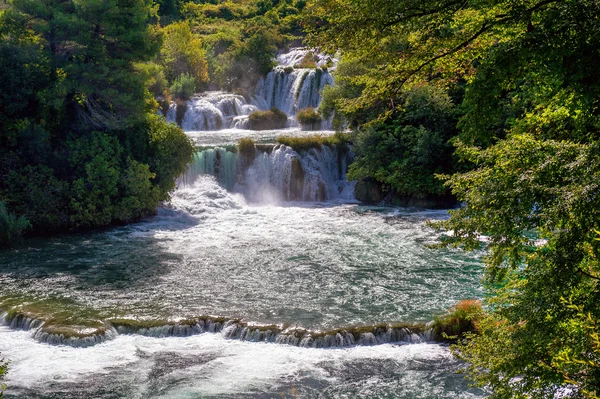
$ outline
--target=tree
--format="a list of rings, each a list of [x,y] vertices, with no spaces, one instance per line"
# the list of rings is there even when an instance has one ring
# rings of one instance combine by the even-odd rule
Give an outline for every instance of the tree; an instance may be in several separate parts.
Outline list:
[[[156,25],[156,8],[151,0],[100,0],[56,1],[10,0],[0,13],[0,79],[3,89],[0,97],[0,199],[10,211],[10,221],[29,220],[33,232],[38,234],[103,226],[131,221],[154,213],[159,202],[167,198],[174,185],[174,171],[184,172],[181,164],[189,162],[194,147],[181,130],[172,131],[165,121],[155,119],[157,105],[146,87],[159,90],[162,83],[160,74],[148,62],[156,55],[160,43]],[[168,139],[177,142],[179,151],[170,151],[168,143],[157,148],[154,144],[155,133],[169,130]],[[170,158],[163,160],[159,171],[152,157],[166,158],[161,148],[169,151]]]
[[[206,58],[201,39],[191,31],[189,24],[184,21],[180,21],[169,25],[163,28],[163,43],[161,48],[159,57],[165,68],[167,79],[171,82],[184,74],[189,74],[195,79],[197,88],[208,81],[208,70]]]
[[[437,225],[453,231],[447,244],[473,249],[482,247],[480,234],[484,234],[489,252],[486,258],[486,287],[492,296],[487,303],[491,313],[481,324],[481,334],[455,348],[458,356],[469,362],[470,375],[478,385],[492,387],[492,398],[554,398],[561,392],[566,392],[563,397],[580,398],[596,398],[600,384],[600,348],[598,344],[600,311],[600,245],[595,229],[600,221],[600,153],[598,143],[586,144],[540,139],[530,135],[514,135],[485,150],[463,145],[459,147],[460,155],[478,166],[474,171],[449,177],[448,183],[457,197],[466,204],[463,208],[453,211],[451,219]]]
[[[429,196],[441,197],[448,194],[442,182],[435,178],[435,174],[452,172],[454,167],[452,158],[453,148],[449,141],[456,133],[455,106],[445,91],[434,86],[426,85],[406,92],[401,99],[402,109],[396,112],[385,121],[363,129],[356,135],[355,146],[355,160],[349,167],[348,178],[354,180],[369,179],[379,183],[387,190],[397,196],[422,198]]]
[[[401,94],[425,82],[447,88],[461,111],[457,154],[469,171],[445,177],[451,190],[466,206],[453,212],[449,220],[436,225],[452,232],[446,243],[470,250],[483,247],[490,251],[485,260],[488,316],[480,323],[480,334],[454,348],[457,355],[468,362],[469,374],[476,384],[492,388],[492,398],[597,398],[600,384],[599,351],[599,244],[595,230],[600,225],[598,108],[600,104],[599,35],[600,2],[589,0],[416,1],[412,0],[359,2],[354,0],[315,0],[308,5],[310,40],[331,52],[341,50],[347,60],[366,65],[364,72],[348,77],[347,83],[361,88],[359,95],[336,98],[336,107],[356,115],[375,107],[388,109],[378,114],[381,121],[402,109]]]

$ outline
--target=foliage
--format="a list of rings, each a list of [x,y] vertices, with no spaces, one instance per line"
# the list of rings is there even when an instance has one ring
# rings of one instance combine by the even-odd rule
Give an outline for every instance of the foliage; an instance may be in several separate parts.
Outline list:
[[[432,327],[433,338],[440,341],[455,341],[463,338],[469,333],[474,334],[478,332],[478,327],[480,320],[484,315],[482,308],[481,300],[461,300],[456,304],[445,314],[435,317]]]
[[[184,75],[193,77],[198,88],[208,81],[208,67],[205,53],[200,37],[192,32],[188,23],[183,21],[168,25],[162,29],[163,37],[163,43],[160,50],[159,58],[165,69],[165,74],[168,80],[172,82]]]
[[[429,84],[406,92],[402,100],[402,111],[395,114],[386,121],[365,129],[357,133],[355,143],[355,161],[350,165],[348,178],[354,180],[371,179],[383,185],[386,191],[394,191],[397,195],[421,198],[430,195],[442,196],[448,192],[442,183],[436,178],[435,174],[452,172],[454,167],[452,159],[453,148],[449,141],[456,133],[455,129],[454,106],[448,95],[442,90]]]
[[[262,0],[251,0],[242,2],[232,1],[220,1],[215,4],[188,2],[182,6],[182,14],[191,25],[193,30],[202,37],[206,51],[211,88],[247,93],[251,92],[260,78],[271,70],[274,65],[273,59],[278,49],[284,45],[287,40],[292,40],[302,35],[299,23],[301,10],[305,7],[305,0],[285,0],[274,2]]]
[[[247,138],[243,138],[238,141],[238,146],[237,146],[239,153],[243,155],[248,158],[249,157],[254,158],[256,151],[255,142],[251,139]]]
[[[307,151],[314,148],[321,148],[322,146],[326,146],[344,151],[348,150],[349,135],[339,132],[332,136],[326,136],[316,135],[304,137],[290,136],[281,136],[277,137],[277,142],[290,147],[297,151]]]
[[[478,385],[492,389],[492,398],[595,398],[600,381],[598,358],[599,279],[598,246],[594,231],[600,221],[598,198],[598,120],[600,73],[598,69],[600,37],[597,27],[600,11],[597,0],[454,1],[416,2],[411,0],[385,1],[314,0],[308,4],[305,22],[312,43],[331,53],[342,50],[344,63],[354,68],[335,77],[341,86],[325,91],[323,111],[347,117],[351,126],[371,124],[375,144],[363,146],[365,161],[359,165],[364,175],[388,179],[396,170],[411,171],[412,167],[385,170],[385,160],[378,160],[377,153],[394,153],[396,143],[426,136],[433,143],[447,143],[431,135],[404,120],[404,94],[427,83],[446,91],[458,108],[458,130],[449,136],[460,134],[457,153],[466,172],[446,177],[450,189],[466,206],[453,212],[450,220],[437,225],[453,231],[447,243],[470,249],[485,247],[490,251],[486,261],[487,307],[491,313],[479,323],[480,334],[456,346],[456,353],[468,362],[470,375]],[[394,131],[398,139],[386,143],[387,131]],[[412,143],[397,151],[403,156]],[[370,165],[383,166],[371,171]]]
[[[49,2],[11,0],[0,13],[0,79],[3,89],[0,95],[0,199],[11,212],[30,221],[33,234],[47,234],[59,231],[98,227],[128,222],[151,214],[174,186],[175,174],[188,161],[192,146],[182,131],[155,118],[157,105],[150,94],[164,93],[165,79],[159,66],[151,62],[161,45],[155,25],[156,9],[150,0],[113,1]],[[170,132],[163,138],[156,139],[164,129]]]
[[[309,51],[305,55],[300,61],[300,62],[294,65],[295,68],[306,68],[313,69],[317,67],[316,60],[314,53]]]
[[[0,201],[0,246],[9,244],[19,239],[25,231],[31,228],[31,225],[27,219],[22,216],[18,217],[6,209],[4,202]]]
[[[188,100],[195,94],[196,90],[196,84],[195,80],[190,74],[184,73],[175,79],[170,89],[170,93],[176,98],[182,100]]]
[[[326,86],[323,92],[320,110],[325,119],[334,116],[334,126],[336,130],[341,130],[345,124],[352,128],[356,128],[377,118],[379,114],[386,111],[386,106],[371,106],[367,108],[358,108],[353,105],[355,100],[360,97],[366,87],[364,83],[360,82],[358,78],[368,73],[370,69],[370,64],[362,61],[348,59],[343,57],[340,61],[337,68],[333,74],[336,84],[332,86]]]
[[[144,63],[138,63],[134,64],[135,69],[139,74],[143,76],[146,83],[146,87],[151,94],[156,97],[164,95],[166,90],[168,86],[168,83],[164,73],[164,70],[162,66],[154,62],[148,62]]]
[[[271,108],[270,110],[264,111],[255,111],[249,115],[249,125],[250,129],[257,130],[262,130],[277,129],[284,128],[287,123],[287,115],[282,111],[276,108]]]
[[[485,150],[460,144],[460,155],[479,166],[474,171],[449,177],[448,183],[458,198],[466,204],[463,208],[453,211],[451,219],[438,225],[454,231],[447,244],[472,249],[481,247],[480,234],[485,234],[489,254],[486,259],[488,291],[494,295],[488,301],[493,313],[481,322],[481,335],[457,347],[458,356],[469,362],[470,375],[478,385],[493,387],[493,398],[531,397],[552,398],[565,387],[574,390],[574,396],[591,398],[600,383],[599,354],[597,345],[598,327],[594,321],[600,317],[600,285],[600,244],[594,231],[600,217],[600,158],[597,143],[586,144],[540,139],[530,135],[514,135]]]
[[[311,130],[319,130],[321,126],[322,119],[319,113],[314,109],[314,108],[311,107],[301,110],[296,113],[296,118],[303,128],[307,128]]]
[[[169,194],[175,187],[175,180],[186,170],[187,166],[193,159],[194,147],[190,138],[182,132],[180,128],[166,122],[161,118],[154,116],[149,121],[150,144],[149,153],[149,162],[150,168],[155,174],[154,182],[160,189],[159,200],[163,201],[169,199]]]
[[[6,374],[8,370],[8,362],[1,358],[0,359],[0,382]],[[6,388],[3,386],[4,385],[0,386],[0,398],[4,397],[3,396],[3,392],[2,391]]]

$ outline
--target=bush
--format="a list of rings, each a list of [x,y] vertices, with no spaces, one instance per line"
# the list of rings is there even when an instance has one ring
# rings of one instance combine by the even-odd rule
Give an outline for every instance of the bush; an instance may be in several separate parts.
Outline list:
[[[0,201],[0,245],[7,245],[15,241],[20,239],[25,231],[31,228],[31,225],[27,219],[22,216],[18,217],[12,213],[8,212],[3,201]],[[0,360],[0,377],[2,374],[2,363]]]
[[[195,79],[190,75],[185,73],[176,78],[170,89],[171,94],[178,99],[184,100],[188,100],[195,94],[196,90],[196,84]]]
[[[284,136],[280,136],[276,139],[278,143],[291,147],[298,152],[303,151],[307,151],[313,148],[320,148],[323,146],[327,146],[331,148],[336,148],[339,150],[347,150],[347,145],[349,141],[349,134],[339,133],[339,132],[332,136],[325,136],[317,135],[305,137]]]
[[[301,110],[296,114],[296,118],[299,123],[303,129],[308,130],[321,130],[322,117],[314,108],[310,107],[305,109]]]
[[[186,170],[187,166],[193,159],[194,147],[191,140],[179,127],[168,123],[163,119],[157,116],[153,116],[150,120],[149,124],[150,136],[151,140],[150,145],[150,155],[149,160],[150,170],[155,173],[154,183],[160,188],[160,200],[167,200],[171,191],[176,187],[176,179]]]
[[[208,81],[208,66],[202,41],[199,36],[192,32],[188,23],[184,21],[171,24],[163,28],[164,40],[160,51],[159,58],[165,69],[166,78],[171,82],[183,74],[187,74],[193,78],[198,87]]]
[[[307,52],[300,62],[293,66],[296,68],[305,69],[313,69],[317,67],[316,60],[316,58],[313,52]]]
[[[482,307],[481,301],[477,300],[461,300],[449,310],[447,314],[435,317],[432,328],[433,338],[439,341],[448,341],[453,342],[459,339],[464,338],[466,333],[476,333],[478,330],[478,322],[482,318],[484,313]]]
[[[238,145],[238,149],[239,153],[245,156],[250,156],[254,157],[255,151],[256,151],[255,144],[255,143],[252,139],[248,138],[244,138],[239,140]]]
[[[1,381],[6,374],[8,369],[8,362],[6,361],[2,358],[0,358],[0,379]],[[0,386],[0,398],[4,397],[3,396],[3,392],[2,392],[4,388],[3,386]]]
[[[286,127],[288,118],[286,114],[280,110],[276,108],[272,108],[267,111],[256,111],[249,115],[249,123],[250,129],[255,130],[259,130],[280,129]]]

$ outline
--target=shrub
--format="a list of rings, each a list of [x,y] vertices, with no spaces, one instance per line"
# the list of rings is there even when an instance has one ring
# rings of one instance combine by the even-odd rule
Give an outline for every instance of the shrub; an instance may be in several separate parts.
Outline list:
[[[8,212],[3,201],[0,201],[0,245],[7,245],[21,238],[23,233],[27,230],[31,228],[31,225],[27,219],[22,216],[18,217],[12,213]],[[2,363],[0,360],[0,376],[2,369]]]
[[[178,126],[181,126],[185,116],[185,114],[187,110],[187,102],[184,100],[177,100],[175,101],[176,105],[176,122]]]
[[[276,139],[278,143],[291,147],[296,151],[307,151],[313,148],[321,148],[323,145],[340,150],[346,150],[349,139],[349,134],[339,133],[339,132],[332,136],[325,136],[317,135],[305,137],[284,136],[280,136]]]
[[[238,145],[238,149],[239,153],[243,155],[248,157],[250,156],[254,157],[255,152],[256,148],[255,147],[255,143],[252,139],[248,138],[243,138],[239,140]]]
[[[303,129],[308,130],[320,130],[322,121],[321,116],[314,108],[310,107],[305,109],[301,110],[296,114],[296,118],[299,123]]]
[[[478,330],[478,323],[481,319],[484,313],[482,307],[481,301],[477,300],[461,300],[449,310],[447,314],[435,317],[432,328],[433,338],[440,341],[448,341],[452,342],[465,337],[465,333],[476,333]]]
[[[196,90],[196,84],[195,80],[190,74],[184,73],[175,79],[170,89],[171,94],[177,98],[177,99],[186,100],[190,99],[194,94]]]
[[[164,67],[166,78],[171,82],[183,74],[187,74],[193,78],[198,87],[208,81],[208,66],[205,52],[203,48],[203,43],[199,36],[192,32],[189,25],[186,21],[180,21],[166,26],[162,29],[164,40],[160,51],[159,58]]]
[[[256,111],[249,115],[249,121],[250,129],[255,130],[261,130],[276,129],[285,128],[287,123],[287,114],[276,108],[272,108],[267,111]]]
[[[293,66],[296,68],[305,69],[313,69],[317,67],[316,61],[317,61],[315,56],[313,52],[307,52],[300,62]]]
[[[1,381],[6,374],[8,370],[8,362],[4,360],[4,359],[0,357],[0,379]],[[0,386],[0,398],[4,397],[3,396],[3,392],[2,392],[4,388],[3,386]]]
[[[155,175],[154,183],[160,188],[160,200],[165,200],[169,199],[170,193],[176,186],[176,179],[186,170],[187,166],[192,160],[194,151],[194,147],[190,139],[179,127],[168,123],[163,119],[157,116],[152,116],[149,121],[150,139],[151,137],[149,163],[150,169]]]

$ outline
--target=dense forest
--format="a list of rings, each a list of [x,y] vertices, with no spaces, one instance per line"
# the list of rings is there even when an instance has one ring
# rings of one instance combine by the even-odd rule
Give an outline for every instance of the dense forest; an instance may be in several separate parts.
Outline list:
[[[464,205],[434,227],[452,232],[440,246],[468,250],[487,249],[484,314],[452,349],[464,361],[473,384],[491,389],[491,398],[598,398],[600,383],[600,95],[600,4],[595,0],[416,1],[412,0],[248,0],[244,1],[122,0],[10,0],[0,3],[0,244],[27,233],[48,234],[128,223],[153,214],[160,203],[168,200],[177,179],[192,158],[193,145],[180,128],[160,116],[172,102],[183,102],[200,91],[222,89],[248,96],[260,77],[272,70],[276,52],[287,47],[303,44],[340,57],[333,86],[326,87],[319,117],[332,118],[338,130],[352,129],[355,157],[347,177],[360,181],[375,198],[457,200]]]

